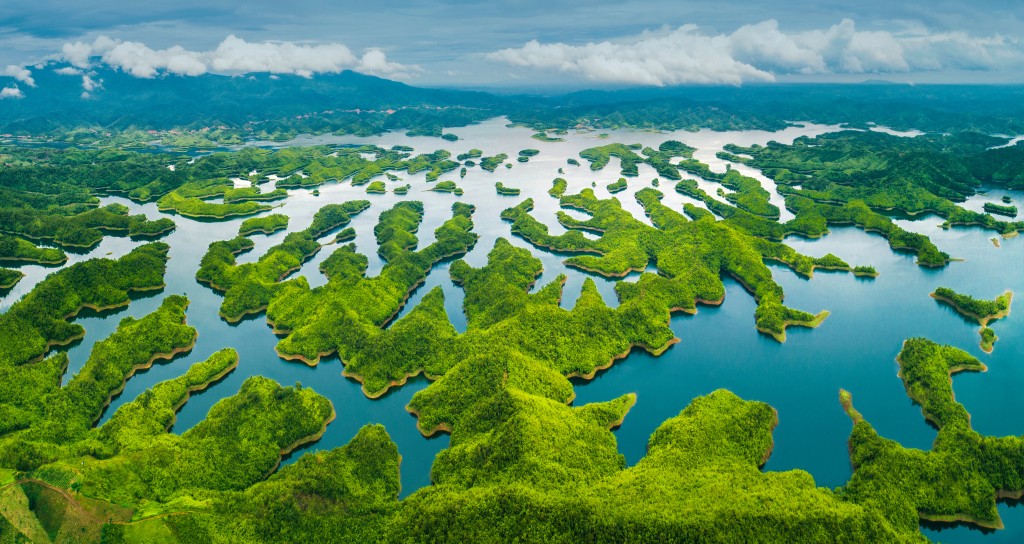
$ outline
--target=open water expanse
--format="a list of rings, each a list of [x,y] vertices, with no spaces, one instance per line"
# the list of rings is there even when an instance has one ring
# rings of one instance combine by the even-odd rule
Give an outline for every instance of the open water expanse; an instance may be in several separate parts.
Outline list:
[[[918,267],[912,255],[892,251],[884,239],[849,226],[815,241],[791,236],[786,243],[812,257],[832,252],[853,265],[873,265],[881,275],[875,279],[856,278],[852,274],[819,272],[807,280],[780,266],[771,267],[776,280],[785,288],[787,306],[815,313],[826,308],[832,315],[817,329],[790,328],[782,345],[754,328],[754,300],[738,283],[726,277],[726,299],[720,307],[701,306],[697,314],[674,316],[671,326],[681,341],[657,358],[638,350],[589,381],[576,380],[576,405],[608,400],[629,392],[637,393],[637,403],[616,433],[620,450],[632,466],[644,455],[649,434],[663,421],[679,413],[695,397],[726,387],[745,399],[769,402],[779,412],[774,451],[764,470],[806,469],[820,486],[837,487],[851,476],[846,441],[852,425],[837,402],[840,387],[851,391],[856,407],[881,435],[909,447],[929,449],[936,433],[906,395],[894,361],[904,339],[920,335],[967,350],[989,366],[988,372],[955,376],[955,397],[971,412],[973,428],[986,435],[1024,435],[1024,421],[1017,406],[1024,388],[1024,320],[1019,309],[991,325],[999,338],[992,355],[980,351],[978,327],[927,296],[939,285],[989,300],[1009,288],[1024,297],[1024,239],[1003,240],[999,249],[989,240],[997,235],[977,228],[940,229],[941,218],[927,216],[897,221],[906,229],[925,234],[957,260],[941,270]],[[372,231],[380,213],[402,199],[424,200],[426,212],[419,234],[421,248],[433,240],[433,230],[449,217],[453,201],[476,204],[475,229],[481,239],[465,259],[473,266],[482,266],[497,237],[507,237],[545,262],[538,288],[562,273],[568,275],[562,306],[573,306],[585,277],[594,277],[608,305],[616,305],[614,282],[565,267],[561,256],[538,250],[512,235],[499,212],[531,196],[535,200],[534,216],[547,223],[553,233],[565,232],[555,219],[558,203],[546,193],[555,177],[567,178],[571,195],[595,183],[598,197],[609,197],[604,186],[620,177],[618,159],[596,173],[577,155],[581,149],[613,142],[651,145],[675,138],[698,149],[694,157],[722,171],[726,163],[714,156],[726,144],[762,144],[832,131],[838,127],[807,125],[778,132],[650,132],[570,133],[564,142],[538,142],[527,128],[509,128],[503,118],[451,131],[460,136],[459,142],[391,133],[378,137],[316,136],[281,143],[255,142],[267,147],[324,144],[410,145],[418,154],[446,148],[454,155],[478,147],[486,156],[507,152],[514,167],[489,173],[475,166],[460,181],[457,170],[439,178],[454,181],[466,191],[463,196],[432,192],[422,173],[387,185],[413,185],[407,196],[373,195],[346,182],[321,186],[317,197],[309,190],[294,190],[275,212],[290,216],[289,232],[305,229],[322,204],[367,198],[373,206],[353,219],[358,250],[370,258],[369,276],[382,268]],[[125,315],[140,317],[156,309],[166,294],[186,294],[191,302],[187,321],[200,332],[192,353],[135,375],[103,415],[101,423],[151,385],[183,374],[189,366],[228,346],[240,354],[238,369],[184,405],[172,430],[179,434],[202,420],[215,402],[236,392],[247,376],[265,375],[287,385],[299,382],[332,400],[337,414],[321,440],[294,453],[287,463],[307,451],[342,446],[366,423],[383,423],[400,451],[403,496],[429,484],[432,459],[449,441],[447,435],[424,439],[404,408],[414,393],[429,384],[421,376],[375,400],[366,399],[356,381],[344,378],[340,361],[329,357],[315,367],[279,359],[273,350],[277,340],[262,314],[232,325],[217,316],[221,297],[194,279],[209,242],[235,237],[242,219],[207,223],[174,216],[178,229],[162,239],[171,246],[165,290],[136,299],[126,308],[102,315],[84,313],[76,320],[88,330],[84,340],[69,348],[70,364],[65,383],[84,365],[93,344],[109,335]],[[928,537],[948,542],[1024,542],[1024,509],[1000,504],[1005,530],[985,533],[965,527],[926,528]],[[465,330],[461,288],[451,283],[447,262],[436,266],[400,314],[408,313],[435,285],[443,287],[448,314],[458,330]],[[142,243],[109,236],[87,255],[72,255],[69,264],[89,258],[121,256]],[[632,195],[658,175],[642,164],[638,177],[629,179],[629,190],[616,195],[627,210],[648,223]],[[26,278],[0,301],[3,311],[54,268],[25,266]],[[292,276],[304,275],[314,287],[327,282],[317,269],[334,248],[328,245]],[[254,235],[255,249],[238,260],[251,263],[286,236],[283,231],[270,236]],[[1024,195],[994,188],[963,205],[973,210],[1008,193],[1019,204]],[[670,180],[661,180],[666,204],[680,211],[684,202],[700,203],[676,193]],[[119,202],[154,219],[160,216],[155,204],[142,205],[111,196],[103,202]],[[782,201],[769,180],[744,165],[732,166],[756,177],[773,193],[772,201],[782,209]],[[497,181],[523,190],[521,197],[498,196],[493,187]],[[528,164],[514,162],[519,149],[540,149]],[[718,184],[701,182],[710,195]],[[569,157],[580,159],[582,166],[567,165]],[[619,281],[636,281],[636,273]]]

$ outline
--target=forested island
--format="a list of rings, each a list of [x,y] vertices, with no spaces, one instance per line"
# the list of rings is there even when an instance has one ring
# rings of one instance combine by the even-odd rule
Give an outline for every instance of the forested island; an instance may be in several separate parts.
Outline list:
[[[1012,291],[1007,291],[992,300],[983,300],[958,293],[946,287],[938,287],[930,296],[940,302],[948,305],[961,315],[977,322],[981,327],[978,333],[982,336],[981,349],[987,353],[991,353],[997,338],[994,331],[988,326],[989,322],[1006,317],[1009,313],[1013,295]]]

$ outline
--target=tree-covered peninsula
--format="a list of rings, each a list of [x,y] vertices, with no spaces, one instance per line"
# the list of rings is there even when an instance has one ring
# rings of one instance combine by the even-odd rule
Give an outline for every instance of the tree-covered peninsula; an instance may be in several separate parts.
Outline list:
[[[981,349],[987,353],[991,353],[997,338],[994,331],[987,326],[989,322],[1006,317],[1009,313],[1013,295],[1012,291],[1007,291],[992,300],[977,299],[968,295],[958,293],[949,288],[939,286],[930,296],[940,302],[949,306],[962,316],[975,321],[981,326],[979,333],[981,337]]]

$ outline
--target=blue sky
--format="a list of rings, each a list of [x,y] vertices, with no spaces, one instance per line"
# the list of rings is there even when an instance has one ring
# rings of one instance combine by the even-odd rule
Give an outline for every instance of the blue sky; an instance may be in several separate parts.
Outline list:
[[[171,2],[104,1],[99,8],[68,0],[4,0],[0,15],[0,68],[22,88],[30,87],[31,76],[15,68],[47,59],[71,60],[82,74],[101,64],[144,77],[263,71],[309,75],[347,68],[422,85],[546,87],[659,86],[708,83],[719,84],[784,81],[857,81],[869,79],[921,82],[1021,82],[1024,78],[1024,3],[1015,0],[927,1],[870,0],[827,2],[772,1],[605,1],[525,0],[483,3],[458,0],[345,2],[289,2],[253,0],[244,3],[186,0]]]

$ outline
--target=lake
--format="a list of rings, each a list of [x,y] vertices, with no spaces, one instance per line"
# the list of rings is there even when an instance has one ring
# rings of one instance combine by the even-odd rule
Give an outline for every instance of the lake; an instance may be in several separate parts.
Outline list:
[[[954,377],[955,398],[970,411],[974,428],[984,435],[1024,435],[1024,418],[1012,416],[1024,385],[1024,320],[1014,315],[991,325],[999,339],[991,356],[980,351],[977,327],[927,295],[939,285],[986,299],[1008,290],[1024,294],[1024,239],[1003,240],[1001,249],[989,242],[995,234],[975,228],[941,229],[939,217],[927,216],[897,222],[905,229],[929,235],[939,248],[962,260],[938,270],[915,266],[913,255],[893,252],[883,238],[854,228],[837,228],[820,240],[789,238],[786,243],[813,257],[832,252],[853,265],[873,265],[881,275],[875,279],[856,278],[852,274],[819,272],[809,281],[780,266],[771,266],[774,277],[785,289],[787,306],[815,313],[828,309],[832,315],[817,329],[790,328],[784,345],[755,331],[753,298],[731,279],[725,278],[727,295],[721,307],[700,306],[697,314],[675,316],[670,325],[681,341],[659,357],[636,351],[590,381],[574,380],[577,405],[611,399],[629,392],[637,393],[637,403],[616,433],[619,448],[631,466],[644,455],[649,434],[665,420],[678,414],[695,397],[725,387],[746,399],[768,402],[779,411],[774,451],[764,470],[806,469],[820,486],[837,487],[846,482],[851,472],[846,442],[852,425],[837,401],[840,387],[853,393],[855,406],[881,435],[909,447],[929,449],[936,433],[909,399],[897,374],[895,358],[904,339],[918,335],[965,349],[989,365],[989,372]],[[380,213],[402,199],[423,200],[426,212],[419,234],[421,248],[433,241],[433,230],[449,217],[452,202],[475,203],[474,223],[481,240],[465,258],[472,265],[481,267],[498,236],[531,250],[545,265],[535,290],[563,272],[568,276],[562,306],[573,307],[586,277],[594,278],[607,304],[616,306],[613,281],[565,267],[562,256],[542,251],[513,236],[499,212],[531,196],[536,202],[533,214],[555,233],[565,232],[555,219],[558,202],[546,194],[554,177],[565,177],[570,195],[592,185],[599,198],[609,197],[604,187],[621,176],[616,158],[600,173],[565,163],[582,149],[614,142],[656,145],[673,138],[697,148],[696,158],[723,172],[727,163],[714,156],[726,144],[753,145],[839,130],[835,126],[804,125],[777,132],[647,132],[569,133],[561,143],[531,140],[531,129],[506,127],[507,120],[497,119],[474,126],[450,130],[461,137],[457,142],[391,133],[377,137],[309,136],[286,142],[253,142],[264,147],[330,144],[410,145],[418,154],[446,148],[455,155],[477,147],[487,156],[505,152],[514,166],[490,173],[473,167],[462,180],[456,171],[439,178],[454,181],[466,191],[462,197],[428,191],[423,172],[387,185],[413,185],[407,196],[365,194],[365,188],[336,182],[319,187],[319,197],[310,190],[293,190],[274,212],[290,216],[288,232],[305,229],[322,204],[367,198],[373,205],[353,219],[358,250],[369,257],[368,275],[377,275],[383,265],[372,232]],[[293,453],[287,464],[306,451],[343,446],[366,423],[383,423],[401,452],[402,496],[429,484],[433,457],[449,443],[447,434],[424,439],[404,408],[414,393],[430,383],[421,376],[375,400],[366,399],[356,381],[342,377],[338,358],[326,358],[316,368],[278,358],[273,350],[277,340],[262,314],[231,325],[217,316],[222,297],[195,281],[195,273],[210,241],[234,238],[242,219],[206,223],[174,216],[178,230],[163,238],[171,247],[164,291],[135,299],[127,308],[99,315],[85,311],[76,321],[86,327],[86,338],[68,349],[71,362],[64,383],[84,365],[93,344],[109,335],[123,316],[141,316],[155,310],[164,296],[183,293],[189,297],[188,322],[200,331],[192,353],[135,375],[102,416],[102,422],[153,384],[184,374],[188,366],[225,347],[235,347],[241,358],[237,369],[221,381],[191,398],[181,411],[171,432],[180,433],[200,422],[215,402],[236,392],[247,377],[261,374],[288,386],[298,381],[330,399],[338,415],[321,440]],[[1007,529],[986,534],[966,527],[925,530],[930,538],[951,542],[1018,542],[1024,539],[1024,509],[999,505]],[[448,314],[459,331],[465,330],[461,289],[451,282],[446,261],[435,267],[400,314],[408,313],[435,285],[444,289]],[[141,243],[111,236],[86,254],[70,255],[69,264],[94,257],[119,257]],[[658,175],[650,166],[640,165],[639,174],[617,198],[640,220],[650,223],[632,196]],[[2,311],[55,268],[25,266],[26,278],[0,301]],[[292,276],[304,275],[314,287],[327,282],[317,269],[334,248],[327,245]],[[250,263],[286,237],[283,230],[270,236],[254,235],[255,249],[238,259]],[[670,180],[662,180],[663,203],[679,211],[684,203],[704,204],[676,193]],[[1024,194],[995,188],[964,205],[975,210],[1007,193],[1020,203]],[[153,219],[161,216],[155,206],[107,196],[103,203],[118,202]],[[782,201],[771,182],[746,165],[731,165],[761,181],[781,209]],[[496,181],[522,190],[520,197],[498,196],[493,188]],[[519,149],[540,149],[528,163],[515,162]],[[712,196],[718,184],[700,181]],[[636,281],[637,273],[619,281]]]

